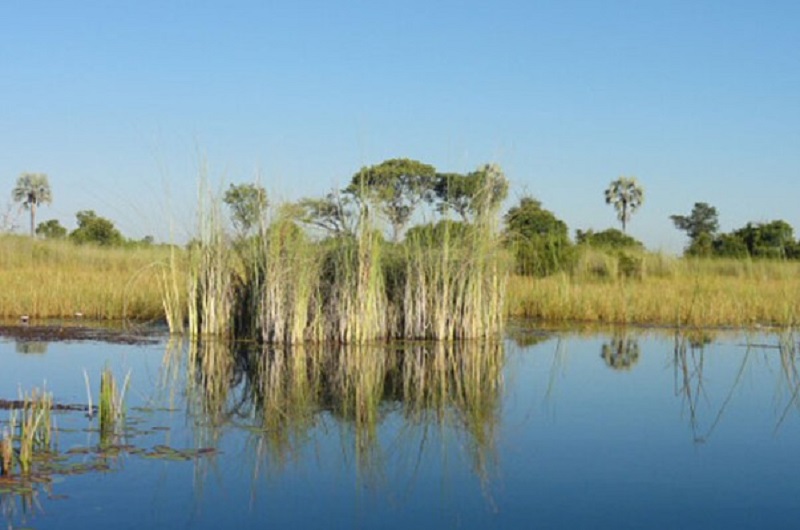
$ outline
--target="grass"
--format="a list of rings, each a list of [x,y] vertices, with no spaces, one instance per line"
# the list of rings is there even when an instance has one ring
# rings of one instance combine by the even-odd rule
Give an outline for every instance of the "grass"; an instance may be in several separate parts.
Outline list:
[[[26,476],[30,474],[37,453],[49,453],[52,448],[52,413],[53,401],[52,394],[34,389],[28,394],[21,395],[22,406],[20,410],[10,410],[8,425],[4,427],[0,444],[0,476],[13,476],[17,467],[21,475]]]
[[[632,278],[619,274],[617,262],[607,254],[593,253],[582,257],[574,273],[560,273],[546,278],[512,277],[509,284],[506,313],[512,316],[533,318],[550,322],[586,322],[684,326],[725,326],[748,327],[763,325],[793,326],[800,322],[800,262],[715,259],[679,259],[657,254],[643,254],[640,275]]]
[[[15,235],[0,235],[0,311],[0,317],[17,319],[26,314],[32,319],[71,318],[78,313],[89,319],[120,319],[147,320],[164,318],[164,311],[160,276],[170,258],[170,250],[164,247],[104,248],[87,245],[79,246],[67,241],[43,241]]]
[[[198,243],[189,249],[189,287],[186,303],[189,337],[216,337],[252,340],[274,344],[323,343],[364,344],[396,338],[446,340],[496,337],[503,328],[503,303],[509,263],[502,248],[492,212],[477,216],[471,224],[457,229],[421,230],[401,243],[385,241],[366,205],[361,208],[354,233],[321,238],[307,232],[282,205],[267,213],[255,235],[234,238],[224,229],[218,197],[201,189]],[[164,308],[173,308],[176,297],[166,288]],[[174,333],[185,331],[172,316],[167,319]]]
[[[334,337],[337,342],[361,342],[383,337],[449,339],[496,333],[506,316],[528,317],[552,323],[586,322],[681,326],[717,326],[796,325],[800,320],[800,262],[721,259],[688,259],[645,253],[623,263],[612,253],[584,249],[572,271],[541,278],[510,276],[505,290],[506,267],[491,238],[478,237],[465,241],[450,236],[445,244],[417,237],[397,246],[375,238],[370,230],[358,239],[323,244],[308,237],[291,222],[278,216],[264,231],[265,237],[253,239],[245,249],[237,246],[219,230],[220,218],[206,228],[206,243],[189,251],[175,247],[103,248],[10,235],[0,237],[0,317],[16,320],[23,314],[33,319],[72,318],[77,312],[90,319],[166,320],[174,331],[182,331],[186,322],[195,323],[191,333],[250,336],[269,343],[321,342]],[[635,272],[625,277],[626,266]],[[356,317],[366,311],[368,319]]]

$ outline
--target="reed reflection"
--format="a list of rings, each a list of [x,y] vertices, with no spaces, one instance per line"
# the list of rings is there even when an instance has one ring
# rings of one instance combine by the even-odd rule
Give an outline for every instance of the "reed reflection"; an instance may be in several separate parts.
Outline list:
[[[414,467],[429,451],[441,449],[441,445],[428,444],[430,430],[453,432],[463,438],[460,446],[467,448],[473,471],[486,486],[497,467],[497,449],[502,391],[503,348],[499,342],[415,343],[369,346],[310,347],[306,346],[280,347],[208,341],[188,346],[188,408],[202,428],[212,427],[218,437],[220,428],[234,421],[248,432],[248,444],[256,461],[253,466],[255,475],[280,471],[298,456],[307,444],[325,435],[327,429],[318,429],[322,422],[332,418],[338,427],[352,436],[342,436],[343,455],[352,454],[359,478],[373,484],[386,474],[387,461],[405,461]],[[382,428],[389,417],[401,422],[401,428],[388,430],[394,435],[405,436],[412,432],[421,439],[415,444],[387,442],[387,431]],[[403,451],[414,454],[410,459],[395,453]],[[167,361],[172,367],[176,364],[174,358]]]

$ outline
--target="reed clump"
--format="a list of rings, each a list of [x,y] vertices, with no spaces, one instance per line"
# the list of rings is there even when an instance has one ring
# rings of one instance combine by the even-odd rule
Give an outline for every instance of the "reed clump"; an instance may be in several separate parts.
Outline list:
[[[551,322],[589,322],[700,327],[719,326],[747,327],[763,325],[794,326],[800,321],[800,263],[792,261],[733,259],[674,258],[658,254],[641,255],[642,272],[635,277],[628,277],[615,270],[619,265],[612,256],[594,253],[581,258],[578,269],[540,278],[515,276],[510,279],[506,312],[511,316],[535,318]]]
[[[469,223],[444,223],[409,233],[403,242],[386,242],[367,205],[362,205],[354,230],[320,238],[304,229],[289,207],[279,207],[273,215],[266,214],[256,234],[233,239],[224,228],[219,211],[219,200],[208,194],[201,210],[200,236],[189,252],[189,282],[186,317],[190,337],[214,336],[276,344],[322,343],[361,344],[395,338],[447,340],[496,337],[503,328],[505,289],[510,263],[500,243],[494,209],[482,212]],[[175,318],[169,318],[172,332],[184,331]]]
[[[48,454],[52,451],[53,443],[52,432],[53,434],[52,417],[53,401],[52,394],[34,388],[30,393],[20,395],[21,408],[10,411],[8,423],[4,428],[0,442],[0,476],[9,476],[14,475],[17,468],[21,475],[30,475],[37,454]]]
[[[130,379],[130,371],[126,376],[120,387],[111,369],[107,366],[101,373],[98,410],[101,440],[105,442],[115,435],[118,435],[124,423],[126,412],[125,399]]]

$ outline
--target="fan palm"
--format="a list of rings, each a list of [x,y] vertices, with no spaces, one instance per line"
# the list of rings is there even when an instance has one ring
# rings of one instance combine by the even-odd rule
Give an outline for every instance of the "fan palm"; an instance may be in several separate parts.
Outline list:
[[[40,173],[23,173],[18,179],[15,187],[12,193],[14,201],[21,203],[21,206],[30,210],[30,233],[33,238],[35,232],[35,223],[36,209],[40,203],[52,203],[52,195],[47,175]]]
[[[623,232],[625,232],[627,224],[632,214],[640,207],[644,200],[644,192],[642,188],[634,177],[629,178],[623,176],[616,180],[611,182],[610,186],[605,190],[605,199],[607,204],[612,204],[617,212],[617,216],[621,223]]]

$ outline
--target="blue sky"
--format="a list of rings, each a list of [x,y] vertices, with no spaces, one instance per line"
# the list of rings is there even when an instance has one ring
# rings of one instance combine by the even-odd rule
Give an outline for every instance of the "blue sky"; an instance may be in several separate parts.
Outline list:
[[[45,172],[50,178],[55,202],[41,211],[40,220],[55,218],[73,228],[75,212],[87,208],[113,220],[126,236],[185,239],[191,232],[201,165],[216,187],[260,178],[274,199],[290,200],[342,186],[358,168],[396,157],[418,158],[444,171],[466,172],[487,161],[501,164],[512,184],[509,206],[523,193],[533,194],[574,230],[618,226],[613,210],[603,202],[603,189],[619,175],[636,176],[645,188],[645,204],[630,222],[629,231],[652,249],[679,252],[686,240],[668,219],[671,214],[687,214],[698,200],[717,206],[723,231],[739,228],[749,221],[786,220],[800,231],[800,209],[796,207],[800,176],[800,1],[466,1],[342,2],[62,1],[6,0],[0,4],[0,188],[10,191],[22,171]]]

